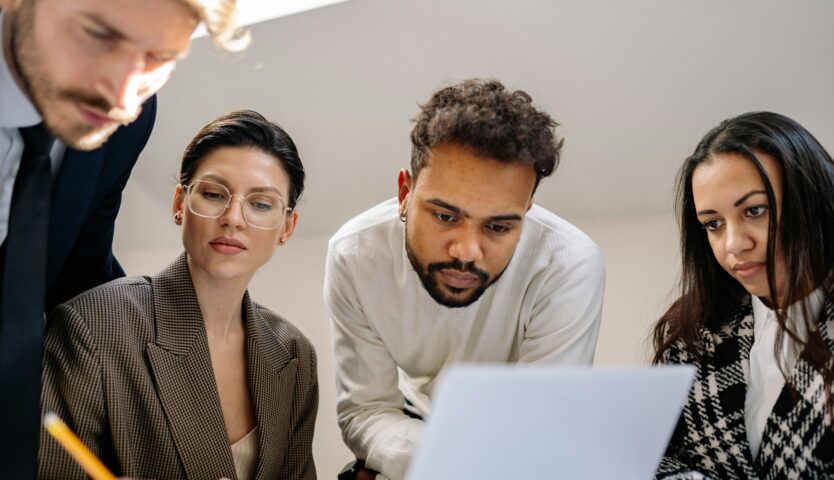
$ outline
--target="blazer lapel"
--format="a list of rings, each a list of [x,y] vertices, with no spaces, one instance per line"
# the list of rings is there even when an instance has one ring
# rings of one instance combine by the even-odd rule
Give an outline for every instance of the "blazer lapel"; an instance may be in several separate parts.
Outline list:
[[[753,340],[753,322],[752,311],[748,303],[734,314],[734,320],[722,326],[718,332],[705,332],[708,353],[714,357],[714,361],[704,362],[708,371],[704,373],[698,387],[704,400],[700,409],[703,433],[714,442],[714,455],[727,469],[748,478],[755,469],[747,435],[744,414],[745,399],[749,373],[749,355]]]
[[[210,357],[205,327],[188,269],[186,255],[182,254],[173,264],[152,279],[156,328],[156,341],[148,344],[146,352],[156,381],[159,396],[179,455],[188,478],[236,478],[234,463],[232,458]]]
[[[244,297],[244,310],[246,314],[247,332],[248,380],[258,424],[258,459],[254,479],[274,479],[280,470],[291,433],[290,412],[296,382],[297,362],[277,339],[266,319],[258,314],[247,292]]]
[[[819,466],[810,464],[808,460],[819,456],[808,452],[814,451],[822,441],[823,435],[832,435],[830,430],[833,419],[825,420],[825,396],[823,375],[805,358],[804,351],[797,360],[790,374],[789,380],[782,389],[770,414],[763,434],[760,453],[756,460],[763,478],[778,478],[785,475],[786,469],[796,469],[801,461],[808,466],[810,472]],[[822,309],[824,316],[819,332],[830,351],[834,353],[834,296],[829,295],[824,302]],[[816,424],[823,425],[822,431],[811,427]],[[830,462],[834,455],[829,455]],[[804,453],[807,457],[801,458]]]
[[[51,284],[68,254],[89,210],[96,189],[90,186],[98,183],[105,152],[105,147],[89,152],[82,152],[67,148],[63,157],[59,173],[53,186],[49,228],[51,232],[61,232],[61,235],[49,235],[48,257],[51,267],[48,272],[48,284]]]

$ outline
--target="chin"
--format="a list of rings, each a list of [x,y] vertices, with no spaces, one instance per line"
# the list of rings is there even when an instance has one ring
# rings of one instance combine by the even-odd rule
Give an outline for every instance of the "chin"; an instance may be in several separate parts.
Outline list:
[[[765,297],[769,296],[769,292],[767,287],[755,284],[741,283],[742,287],[751,295],[759,297]]]
[[[80,125],[74,126],[64,130],[56,129],[56,137],[60,139],[63,143],[74,149],[82,151],[91,151],[101,147],[118,128],[118,124],[114,123],[100,128],[92,130],[85,126]]]
[[[116,130],[119,126],[114,124],[114,125],[106,127],[105,129],[95,131],[80,138],[70,144],[74,149],[84,151],[92,151],[102,146]]]
[[[57,139],[70,148],[82,151],[90,151],[101,147],[121,125],[115,121],[101,126],[95,126],[76,118],[75,107],[73,103],[61,102],[62,103],[53,102],[46,105],[43,111],[56,111],[52,114],[45,114],[44,119],[47,126]]]

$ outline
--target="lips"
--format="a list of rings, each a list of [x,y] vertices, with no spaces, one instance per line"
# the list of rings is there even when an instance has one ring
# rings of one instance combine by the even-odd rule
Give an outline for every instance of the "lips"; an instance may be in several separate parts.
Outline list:
[[[765,262],[744,262],[734,265],[733,268],[734,272],[741,277],[749,277],[758,273],[763,270],[765,266]]]
[[[235,239],[226,237],[220,237],[209,242],[210,246],[216,251],[223,254],[236,254],[246,250],[245,244]]]
[[[101,127],[105,126],[114,122],[114,120],[108,116],[100,114],[89,108],[80,104],[77,106],[83,118],[90,124],[97,127]]]
[[[440,271],[440,273],[443,279],[443,283],[450,287],[461,289],[467,289],[478,285],[481,279],[476,275],[456,270],[445,269]]]

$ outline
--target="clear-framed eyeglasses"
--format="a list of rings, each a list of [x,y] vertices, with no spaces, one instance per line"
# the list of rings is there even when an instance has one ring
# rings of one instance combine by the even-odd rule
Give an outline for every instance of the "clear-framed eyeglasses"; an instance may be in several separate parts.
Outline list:
[[[285,212],[293,210],[286,206],[283,200],[280,196],[268,193],[254,192],[245,196],[231,193],[224,185],[206,180],[198,180],[183,186],[189,211],[198,216],[209,218],[218,218],[224,214],[231,204],[233,197],[239,197],[242,202],[243,219],[250,227],[267,230],[276,229],[282,222]]]

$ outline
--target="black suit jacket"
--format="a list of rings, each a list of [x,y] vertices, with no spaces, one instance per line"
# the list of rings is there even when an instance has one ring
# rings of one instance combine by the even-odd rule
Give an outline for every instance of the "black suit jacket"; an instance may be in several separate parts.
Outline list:
[[[87,153],[67,148],[58,176],[53,184],[49,231],[46,311],[93,287],[126,275],[112,253],[115,219],[121,203],[121,193],[140,154],[146,144],[154,124],[157,105],[155,96],[145,102],[138,120],[121,128],[99,149]]]

